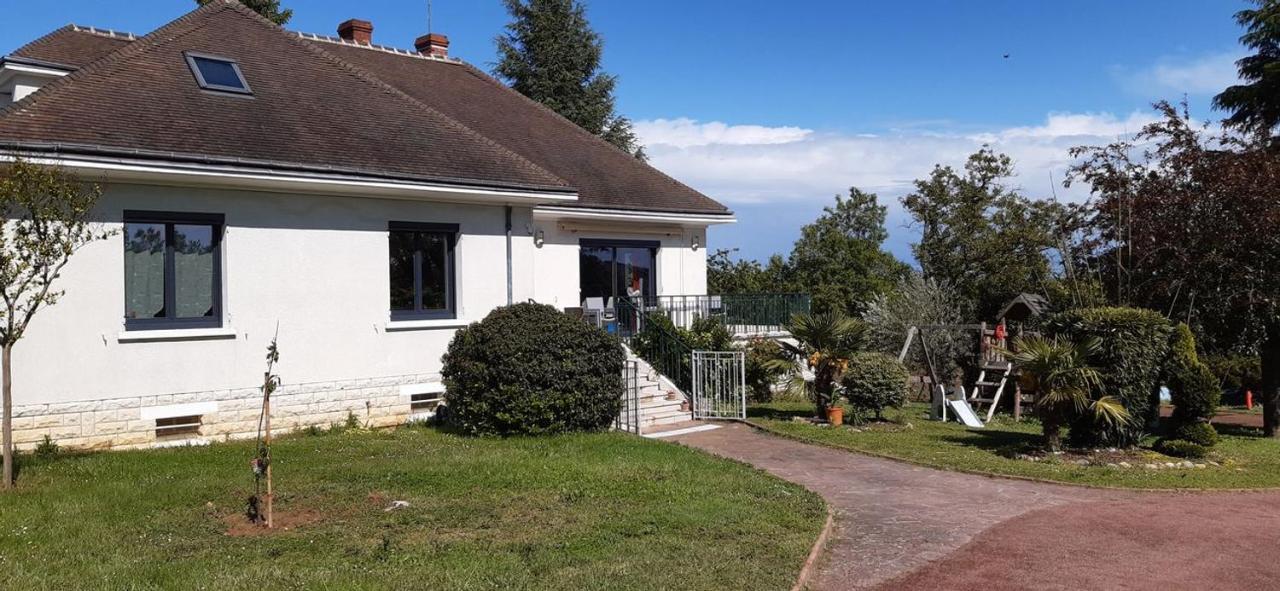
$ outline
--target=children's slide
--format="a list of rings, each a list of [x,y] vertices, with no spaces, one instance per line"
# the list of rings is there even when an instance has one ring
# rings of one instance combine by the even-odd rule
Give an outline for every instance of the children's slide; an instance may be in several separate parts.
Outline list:
[[[962,398],[956,399],[948,397],[947,403],[956,417],[961,423],[970,428],[985,428],[984,423],[978,417],[967,401]]]

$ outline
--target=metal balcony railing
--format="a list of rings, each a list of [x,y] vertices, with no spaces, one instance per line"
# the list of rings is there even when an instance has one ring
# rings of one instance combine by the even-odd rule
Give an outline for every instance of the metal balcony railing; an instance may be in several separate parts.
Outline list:
[[[654,313],[664,316],[675,326],[688,329],[698,318],[716,318],[735,336],[757,335],[782,332],[794,314],[810,312],[810,296],[806,294],[729,294],[725,295],[691,295],[637,296],[619,302],[617,306],[619,333],[626,338],[642,330],[647,319]]]

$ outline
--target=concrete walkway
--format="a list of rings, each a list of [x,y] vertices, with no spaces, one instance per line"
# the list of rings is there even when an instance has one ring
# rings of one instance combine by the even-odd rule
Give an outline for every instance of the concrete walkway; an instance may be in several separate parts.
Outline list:
[[[771,436],[735,423],[720,429],[675,437],[671,440],[753,465],[821,494],[836,513],[836,529],[810,588],[821,591],[870,588],[946,557],[992,526],[1031,511],[1074,503],[1129,499],[1133,494],[983,477],[930,469]]]

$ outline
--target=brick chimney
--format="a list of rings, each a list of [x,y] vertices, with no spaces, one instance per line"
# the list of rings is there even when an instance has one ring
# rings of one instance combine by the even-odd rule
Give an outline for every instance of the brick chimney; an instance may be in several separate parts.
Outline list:
[[[344,40],[361,44],[368,45],[372,43],[373,24],[371,22],[357,19],[351,19],[344,22],[339,25],[337,31],[340,37]]]
[[[430,34],[420,37],[415,41],[415,46],[418,52],[423,55],[443,58],[448,57],[448,51],[449,41],[446,35],[431,33]]]

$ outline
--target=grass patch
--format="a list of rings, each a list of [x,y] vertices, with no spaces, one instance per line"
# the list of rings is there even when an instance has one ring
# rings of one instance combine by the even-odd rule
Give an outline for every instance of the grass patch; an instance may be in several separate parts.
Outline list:
[[[209,447],[24,458],[18,491],[0,496],[0,587],[15,589],[574,589],[777,589],[791,586],[826,516],[818,496],[746,466],[680,447],[619,434],[500,439],[467,438],[427,428],[407,428],[394,431],[353,431],[283,438],[274,447],[278,518],[293,527],[269,534],[239,535],[245,501],[252,489],[250,443],[215,444]],[[395,499],[410,506],[389,512],[384,509]]]
[[[1280,440],[1262,438],[1259,430],[1224,426],[1217,427],[1223,438],[1208,459],[1222,464],[1218,467],[1150,470],[1139,467],[1115,468],[1102,465],[1079,466],[1069,462],[1048,460],[1038,462],[1016,459],[1017,455],[1038,449],[1042,441],[1039,423],[1033,419],[1015,423],[1011,418],[999,416],[983,430],[970,430],[955,422],[944,423],[927,420],[928,410],[925,404],[910,404],[903,408],[886,412],[887,424],[833,428],[792,421],[793,417],[812,416],[812,407],[809,403],[785,402],[752,406],[747,413],[754,423],[779,434],[797,437],[832,447],[887,456],[945,469],[1034,478],[1078,484],[1145,489],[1216,489],[1280,487]],[[1181,461],[1159,455],[1149,450],[1153,437],[1143,441],[1144,454],[1154,462]]]

